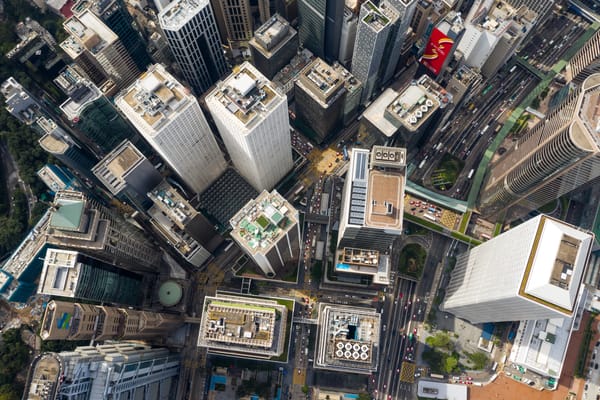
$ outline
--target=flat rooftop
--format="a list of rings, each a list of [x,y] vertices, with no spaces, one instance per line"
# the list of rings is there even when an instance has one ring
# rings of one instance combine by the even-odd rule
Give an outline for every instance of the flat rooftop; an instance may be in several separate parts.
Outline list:
[[[375,309],[325,304],[319,304],[319,331],[314,366],[317,368],[334,370],[342,372],[347,372],[367,374],[377,370],[381,316]]]
[[[38,358],[34,360],[34,364],[32,365],[31,380],[25,388],[26,395],[27,400],[50,400],[54,399],[59,385],[58,384],[59,378],[64,372],[60,361],[55,353],[44,353]]]
[[[358,90],[362,90],[362,83],[351,74],[344,66],[337,62],[335,62],[332,67],[335,72],[342,78],[344,82],[344,86],[349,93],[352,93]]]
[[[417,389],[418,397],[435,399],[458,400],[468,400],[468,390],[466,385],[460,384],[451,384],[443,382],[430,381],[419,379]]]
[[[157,208],[164,212],[169,219],[183,229],[185,225],[195,217],[198,213],[181,194],[166,181],[164,179],[160,184],[151,191],[148,196],[153,202]]]
[[[113,194],[118,194],[126,184],[125,177],[133,168],[146,159],[144,155],[129,141],[124,141],[100,161],[97,165],[92,168],[92,172],[110,189]]]
[[[178,0],[170,3],[159,13],[158,17],[162,27],[171,30],[176,30],[180,28],[192,19],[196,14],[209,5],[209,0]]]
[[[122,109],[136,113],[141,116],[144,122],[150,130],[157,130],[169,121],[177,117],[180,109],[191,101],[193,97],[189,91],[185,88],[160,64],[150,66],[147,72],[143,73],[137,81],[115,100],[116,104]]]
[[[76,89],[72,91],[70,96],[60,107],[60,108],[70,120],[78,120],[80,114],[86,106],[99,98],[103,95],[99,88],[91,82],[87,81],[81,81]]]
[[[387,164],[390,168],[395,163],[390,161],[390,156],[397,157],[400,161],[396,164],[396,168],[378,169],[375,163],[370,164],[370,151],[366,149],[352,149],[349,174],[347,179],[351,179],[351,188],[348,201],[346,203],[350,209],[348,216],[348,223],[352,225],[364,226],[381,229],[398,231],[402,229],[404,188],[405,180],[403,173],[405,162],[401,160],[405,150],[400,148],[387,148],[388,160],[384,160],[381,156],[381,166]],[[375,149],[375,153],[383,152],[381,148]],[[376,154],[374,160],[378,158]]]
[[[364,249],[345,247],[336,251],[336,257],[335,270],[342,273],[351,273],[372,276],[373,283],[378,284],[385,285],[389,284],[390,263],[390,259],[389,255],[383,254],[376,250]]]
[[[315,58],[301,73],[297,84],[304,87],[308,93],[312,94],[314,98],[325,106],[333,97],[337,95],[342,87],[344,87],[344,81],[341,76],[335,69],[320,58]]]
[[[198,242],[175,224],[173,220],[163,213],[162,209],[155,204],[147,212],[152,219],[150,222],[156,229],[185,259],[194,265],[201,264],[205,261],[205,254],[206,252]]]
[[[39,143],[42,148],[50,153],[55,154],[62,154],[66,152],[69,148],[69,144],[57,138],[50,134],[45,134],[41,139],[40,137]]]
[[[66,32],[88,51],[93,54],[97,54],[113,43],[118,40],[117,35],[111,30],[95,15],[89,9],[77,16],[74,16],[64,22],[63,26]]]
[[[285,66],[282,70],[277,73],[273,79],[273,84],[285,89],[289,86],[293,88],[293,81],[308,64],[314,59],[314,55],[307,49],[303,49],[303,50],[293,57],[289,64]]]
[[[255,31],[254,36],[251,42],[257,50],[261,51],[265,56],[269,57],[278,50],[286,43],[297,34],[296,30],[291,27],[288,21],[283,18],[279,14],[275,14]]]
[[[590,253],[594,235],[580,230],[573,226],[542,214],[539,218],[538,226],[519,290],[519,294],[528,299],[568,315],[573,313],[587,261]]]
[[[374,5],[371,1],[366,1],[368,2],[363,3],[363,7],[368,11],[362,19],[362,23],[368,25],[373,30],[377,32],[382,30],[392,22],[392,23],[399,17],[396,10],[383,4],[378,7]]]
[[[59,176],[57,174],[49,165],[45,165],[37,172],[37,176],[44,182],[44,184],[54,192],[66,189],[68,185],[68,182],[66,182]]]
[[[242,124],[247,125],[254,121],[258,117],[263,117],[271,111],[273,105],[280,103],[273,100],[282,97],[271,86],[270,81],[248,62],[244,62],[241,66],[223,81],[218,83],[216,88],[209,96],[214,97],[222,106],[226,111],[234,115]]]
[[[79,252],[55,249],[50,248],[46,252],[43,269],[40,278],[38,289],[38,293],[57,296],[68,297],[74,297],[79,279],[80,265],[77,261]]]
[[[235,239],[237,243],[245,247],[251,254],[266,253],[294,226],[298,223],[297,216],[297,210],[275,190],[270,193],[265,190],[255,199],[249,202],[235,215],[231,218],[230,223],[232,227],[231,236]]]
[[[386,137],[391,137],[398,132],[398,127],[385,117],[386,109],[394,100],[398,95],[399,93],[388,87],[362,114],[363,118],[373,125],[376,128]]]
[[[443,96],[439,90],[440,86],[427,76],[425,75],[415,81],[400,93],[386,108],[386,115],[390,117],[393,123],[398,126],[402,126],[409,131],[415,131],[419,129],[440,106],[440,101]]]
[[[212,350],[252,355],[258,357],[267,358],[280,356],[284,350],[285,329],[287,321],[287,308],[274,300],[250,297],[223,295],[219,294],[215,297],[209,296],[205,297],[199,336],[198,345]]]

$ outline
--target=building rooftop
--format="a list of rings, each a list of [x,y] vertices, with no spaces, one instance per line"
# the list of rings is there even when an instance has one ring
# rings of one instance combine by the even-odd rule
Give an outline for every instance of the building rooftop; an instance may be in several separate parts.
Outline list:
[[[307,49],[302,49],[297,55],[293,57],[289,64],[276,74],[272,81],[274,85],[283,89],[286,93],[293,88],[293,82],[304,68],[314,59],[314,55]]]
[[[367,11],[362,20],[362,22],[369,26],[373,30],[377,32],[380,31],[394,21],[399,17],[397,12],[394,8],[389,6],[385,3],[383,3],[378,7],[374,5],[370,0],[362,4]]]
[[[336,262],[335,267],[336,271],[343,273],[351,273],[372,276],[373,282],[375,284],[385,285],[389,284],[390,263],[390,259],[389,255],[383,254],[376,250],[364,249],[345,247],[336,251]]]
[[[208,96],[214,96],[219,103],[229,112],[236,116],[242,124],[247,125],[251,124],[257,118],[268,114],[273,105],[280,102],[273,101],[282,96],[273,89],[270,81],[248,62],[244,62],[241,66],[223,81],[218,83],[216,89]]]
[[[66,152],[69,148],[69,144],[62,140],[57,138],[50,134],[45,134],[39,141],[40,146],[45,150],[50,153],[55,154],[62,154]]]
[[[60,105],[60,108],[70,120],[77,122],[82,111],[92,102],[103,96],[103,95],[99,88],[91,82],[87,81],[81,81],[74,90],[70,93],[70,97]]]
[[[80,267],[81,264],[77,262],[79,252],[49,248],[46,252],[43,269],[40,279],[38,293],[66,297],[74,297],[75,295],[79,279]]]
[[[351,74],[341,63],[335,62],[332,67],[335,72],[340,75],[344,82],[344,86],[349,93],[352,93],[358,90],[362,90],[362,83]]]
[[[162,181],[159,185],[152,190],[152,192],[148,193],[148,197],[154,202],[155,206],[161,210],[169,219],[183,229],[187,223],[193,219],[198,213],[179,192],[175,189],[166,181]]]
[[[300,78],[296,84],[300,86],[314,98],[322,104],[322,106],[326,106],[334,99],[343,93],[344,81],[339,73],[335,69],[320,58],[315,58],[300,74]]]
[[[284,351],[285,330],[287,325],[288,310],[285,305],[280,304],[274,300],[262,298],[235,296],[218,294],[214,297],[210,296],[205,297],[198,341],[199,346],[208,348],[213,351],[252,357],[267,358],[280,356]]]
[[[35,122],[40,115],[40,105],[30,95],[13,77],[10,77],[0,85],[0,93],[4,96],[7,110],[22,122],[26,124],[31,124]]]
[[[176,30],[180,28],[193,18],[201,10],[209,5],[209,0],[178,0],[170,3],[159,13],[158,17],[162,27],[171,30]]]
[[[537,18],[537,13],[524,6],[515,8],[507,2],[502,0],[498,0],[489,8],[481,6],[475,13],[471,21],[475,21],[480,28],[492,32],[495,36],[500,36],[507,33],[512,36],[522,35],[521,29],[524,25],[528,26],[533,24]]]
[[[117,35],[111,30],[95,15],[89,9],[77,16],[73,16],[63,23],[65,29],[70,36],[88,51],[93,54],[97,54],[113,43],[118,40]]]
[[[593,242],[593,236],[561,221],[542,215],[537,217],[539,219],[538,226],[519,290],[520,295],[532,301],[537,302],[568,315],[572,315],[580,289],[580,285]]]
[[[55,210],[51,217],[49,226],[62,230],[72,230],[77,231],[81,230],[83,219],[84,210],[86,202],[82,199],[68,199],[58,198],[54,203]]]
[[[401,126],[410,131],[417,131],[441,105],[442,101],[449,102],[445,97],[446,91],[434,81],[426,75],[424,75],[416,81],[415,81],[399,94],[386,108],[385,115],[389,117],[393,124],[399,127]]]
[[[69,187],[71,182],[70,181],[66,181],[64,176],[59,176],[56,169],[49,165],[44,165],[41,169],[37,171],[37,175],[44,183],[44,184],[54,192],[65,189]]]
[[[54,399],[57,392],[59,379],[64,372],[61,362],[56,353],[48,352],[42,354],[39,358],[34,359],[32,367],[31,380],[26,387],[28,400],[49,400]]]
[[[351,156],[351,161],[348,178],[351,179],[351,188],[347,204],[351,208],[348,217],[348,224],[390,230],[401,231],[402,227],[405,178],[403,174],[403,169],[405,165],[405,149],[399,148],[386,148],[378,146],[374,149],[376,154],[373,158],[377,164],[370,162],[370,150],[353,148]],[[389,160],[392,155],[399,159],[396,165]],[[388,162],[383,159],[384,151],[388,155]],[[377,167],[387,167],[387,170],[381,170]],[[380,152],[382,160],[377,160]]]
[[[251,254],[262,253],[267,253],[271,248],[282,237],[298,222],[297,217],[298,213],[296,209],[275,190],[270,193],[265,190],[255,199],[249,202],[235,215],[231,218],[230,223],[232,227],[231,235],[238,243],[246,248]]]
[[[262,52],[265,56],[269,57],[297,34],[296,30],[291,27],[288,21],[283,18],[279,14],[275,14],[255,31],[254,36],[250,41],[256,49]]]
[[[70,96],[72,92],[76,90],[79,86],[82,81],[85,81],[85,77],[80,74],[72,65],[69,65],[59,73],[53,81],[67,96]]]
[[[443,382],[430,381],[419,379],[418,383],[417,392],[418,396],[424,398],[438,399],[455,400],[468,400],[468,393],[467,386],[462,384],[451,384]]]
[[[147,158],[129,141],[124,141],[99,162],[97,165],[92,168],[92,172],[110,189],[112,194],[118,194],[127,184],[125,177],[129,172]]]
[[[381,133],[387,137],[392,137],[398,131],[398,127],[392,123],[389,119],[385,117],[386,109],[394,100],[398,96],[397,92],[390,88],[387,88],[382,94],[378,96],[368,108],[362,114],[363,118],[377,128]]]
[[[148,71],[142,74],[132,86],[127,89],[123,94],[119,95],[115,101],[120,107],[126,107],[131,109],[142,117],[145,124],[152,130],[157,131],[165,124],[177,117],[179,110],[193,99],[191,92],[180,83],[160,64],[156,64],[149,67]]]
[[[314,366],[318,368],[356,373],[369,374],[377,370],[381,316],[375,309],[324,304],[319,305],[319,329]]]

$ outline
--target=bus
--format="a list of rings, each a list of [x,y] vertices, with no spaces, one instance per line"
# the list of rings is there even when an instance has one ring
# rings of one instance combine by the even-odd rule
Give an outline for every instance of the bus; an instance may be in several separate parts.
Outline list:
[[[436,374],[432,374],[434,373],[430,374],[430,377],[433,378],[442,380],[446,380],[445,379],[444,375]]]
[[[467,179],[471,179],[472,178],[474,173],[474,169],[471,169],[468,174]]]
[[[296,196],[300,194],[301,191],[302,193],[302,189],[303,191],[305,187],[303,186],[305,185],[301,185],[294,193],[294,196]]]
[[[482,91],[481,95],[483,96],[487,94],[493,87],[493,85],[491,84],[488,86]]]
[[[419,163],[418,168],[419,169],[420,169],[425,165],[426,161],[426,159],[424,159]]]
[[[515,65],[509,70],[509,74],[511,74],[516,70],[517,66]]]
[[[484,135],[485,133],[489,128],[489,124],[487,125],[481,130],[480,135]]]

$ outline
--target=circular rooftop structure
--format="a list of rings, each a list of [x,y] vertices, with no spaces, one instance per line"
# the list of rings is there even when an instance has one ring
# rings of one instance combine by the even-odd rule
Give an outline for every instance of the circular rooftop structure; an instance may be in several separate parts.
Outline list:
[[[167,307],[171,307],[177,305],[181,301],[183,294],[183,289],[181,285],[174,281],[167,281],[162,283],[159,289],[158,293],[160,302],[163,306]]]

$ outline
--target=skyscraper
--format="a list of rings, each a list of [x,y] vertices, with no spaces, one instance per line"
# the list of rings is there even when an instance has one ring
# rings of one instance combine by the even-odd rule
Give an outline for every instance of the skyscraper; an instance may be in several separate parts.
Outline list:
[[[88,148],[92,149],[97,156],[101,157],[110,152],[124,140],[128,139],[145,149],[146,145],[141,139],[133,127],[120,115],[115,107],[96,85],[85,79],[76,78],[69,81],[68,86],[61,86],[69,97],[59,107],[72,124],[73,129],[82,143],[86,144]]]
[[[444,310],[475,323],[572,317],[581,290],[581,284],[594,239],[592,235],[566,223],[544,215],[540,215],[458,256],[457,262],[446,290]]]
[[[85,254],[96,258],[109,264],[114,264],[134,271],[157,272],[159,266],[161,254],[150,239],[140,230],[125,220],[114,211],[108,209],[80,192],[74,191],[59,191],[55,197],[47,226],[40,239],[53,247],[85,252]]]
[[[600,95],[600,74],[595,74],[588,77],[577,91],[569,96],[561,105],[549,111],[545,118],[519,138],[509,150],[497,161],[491,164],[480,193],[478,208],[485,217],[500,217],[505,212],[507,220],[512,220],[544,205],[576,189],[600,176],[600,146],[597,140],[597,130],[598,122],[595,109]]]
[[[249,44],[253,60],[253,65],[270,80],[281,70],[285,67],[296,54],[298,50],[298,36],[296,30],[290,26],[288,22],[280,16],[276,14],[256,30],[254,37],[250,40]]]
[[[235,166],[242,176],[258,191],[269,190],[292,169],[291,140],[286,96],[275,90],[270,81],[249,63],[245,61],[234,73],[218,84],[216,89],[206,96],[206,103]]]
[[[72,59],[77,60],[80,53],[86,53],[90,59],[97,63],[101,69],[114,83],[118,89],[122,88],[130,84],[140,72],[138,68],[117,34],[112,30],[90,10],[85,9],[81,14],[72,17],[63,23],[64,28],[71,37],[70,46],[63,45],[62,47]]]
[[[215,16],[219,15],[223,23],[226,39],[230,47],[237,47],[241,44],[246,43],[252,38],[253,30],[253,24],[250,0],[230,0],[228,1],[213,1],[212,5]]]
[[[344,1],[312,0],[298,0],[299,29],[299,35],[300,45],[308,49],[318,57],[320,57],[330,62],[337,61],[339,52],[339,44],[344,14]]]
[[[386,3],[394,8],[398,14],[398,20],[392,27],[390,34],[389,41],[385,55],[385,69],[381,73],[381,83],[384,84],[390,81],[394,74],[398,63],[403,45],[406,39],[409,26],[416,7],[417,0],[385,0]]]
[[[38,293],[47,295],[91,301],[130,305],[140,305],[144,298],[143,277],[140,275],[90,257],[76,251],[49,248],[46,252],[38,289]]]
[[[373,146],[373,150],[353,148],[350,158],[350,165],[343,192],[338,240],[338,249],[343,247],[388,251],[394,240],[402,233],[405,179],[404,174],[404,169],[406,165],[406,149],[394,147]]]
[[[363,83],[362,101],[360,102],[365,103],[370,100],[377,86],[380,82],[380,70],[387,61],[383,59],[386,48],[386,45],[393,26],[398,20],[399,16],[395,9],[388,6],[385,2],[377,8],[371,1],[366,1],[361,7],[352,60],[352,73],[357,79]]]
[[[297,119],[309,127],[314,133],[312,139],[321,144],[329,135],[337,133],[342,125],[342,115],[346,96],[346,92],[343,77],[331,66],[321,59],[317,58],[306,67],[300,74],[299,79],[295,81],[296,113]]]
[[[31,399],[99,399],[108,398],[117,399],[134,398],[141,393],[150,398],[169,398],[174,396],[181,363],[179,354],[171,353],[166,348],[154,348],[138,343],[124,342],[106,345],[76,347],[74,351],[55,353],[44,353],[33,360],[29,375],[30,379],[25,389],[26,398]]]
[[[358,23],[358,17],[350,8],[346,7],[344,9],[344,15],[340,37],[338,61],[346,67],[349,67],[352,59]]]
[[[277,272],[287,265],[297,263],[300,253],[300,230],[297,210],[275,190],[270,193],[265,190],[256,198],[247,203],[230,221],[232,228],[231,236],[240,246],[258,265],[267,277],[274,278]]]
[[[115,99],[115,103],[146,140],[188,187],[197,193],[202,191],[223,173],[227,165],[213,134],[195,97],[159,64],[152,66],[130,87]]]
[[[165,34],[170,47],[186,81],[190,84],[197,96],[203,93],[226,73],[228,69],[225,60],[213,11],[208,0],[178,0],[167,5],[159,14],[159,23]]]
[[[110,192],[120,200],[128,202],[140,210],[144,210],[148,208],[152,205],[152,201],[148,198],[147,193],[159,184],[164,179],[161,175],[154,167],[150,161],[129,141],[124,141],[92,168],[92,171],[96,177]]]
[[[42,322],[40,335],[43,340],[88,340],[93,339],[97,341],[112,340],[146,340],[156,338],[165,337],[183,324],[183,319],[181,315],[137,310],[104,305],[97,305],[69,302],[57,300],[52,300],[47,305]]]
[[[76,16],[88,8],[97,16],[116,34],[123,45],[130,55],[139,70],[143,71],[151,62],[150,58],[146,50],[146,46],[140,34],[134,27],[134,21],[123,0],[95,0],[88,2],[81,2],[76,5],[72,9]]]

